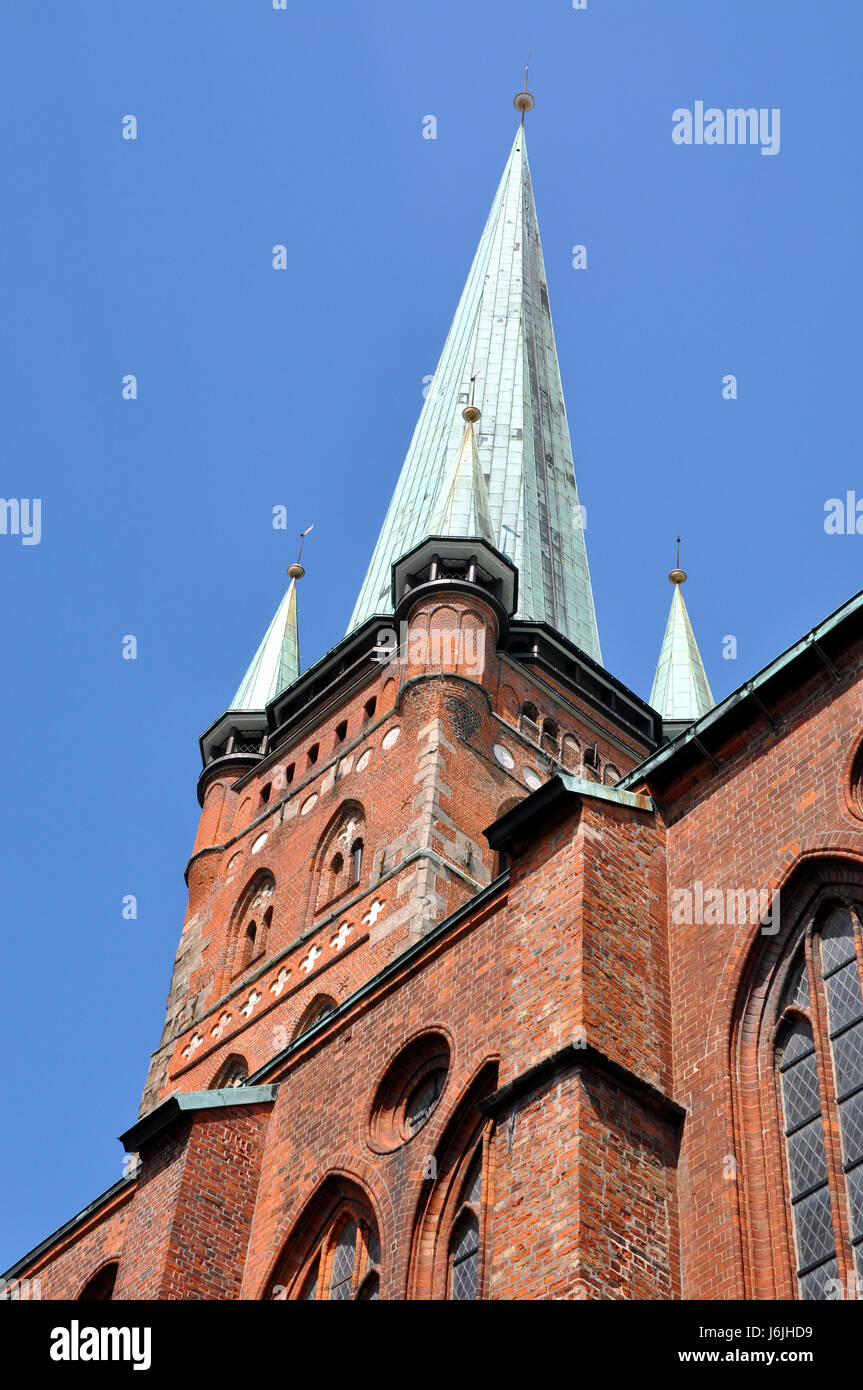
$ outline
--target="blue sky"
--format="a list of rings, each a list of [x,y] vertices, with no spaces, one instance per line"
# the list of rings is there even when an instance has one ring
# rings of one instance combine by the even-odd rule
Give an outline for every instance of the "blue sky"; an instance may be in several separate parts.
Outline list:
[[[0,599],[5,675],[0,693],[5,749],[1,823],[6,996],[0,1266],[8,1264],[122,1175],[119,1133],[134,1121],[150,1052],[157,1044],[185,903],[183,872],[197,826],[198,734],[225,708],[282,594],[297,532],[313,521],[301,598],[303,663],[309,664],[342,636],[510,144],[525,55],[532,49],[529,152],[606,666],[647,698],[670,601],[674,535],[681,531],[687,602],[716,698],[728,693],[862,586],[863,536],[824,534],[825,501],[863,487],[859,464],[860,158],[859,58],[863,10],[848,3],[656,0],[520,3],[504,0],[347,3],[204,0],[33,4],[3,6],[4,277],[0,495],[43,500],[40,544],[0,534]],[[781,109],[781,150],[673,144],[672,111],[696,103]],[[290,533],[272,530],[272,507],[288,507]],[[289,270],[271,269],[273,244],[288,246]],[[138,400],[121,399],[123,374],[138,376]],[[572,245],[588,246],[588,269],[571,269]],[[138,117],[138,140],[120,138],[124,115]],[[737,375],[738,400],[722,400],[722,378]],[[138,920],[123,920],[123,895],[137,895]],[[121,659],[124,635],[137,636],[138,660]],[[737,660],[721,658],[725,635],[737,637]],[[437,140],[422,139],[424,116],[437,117]]]

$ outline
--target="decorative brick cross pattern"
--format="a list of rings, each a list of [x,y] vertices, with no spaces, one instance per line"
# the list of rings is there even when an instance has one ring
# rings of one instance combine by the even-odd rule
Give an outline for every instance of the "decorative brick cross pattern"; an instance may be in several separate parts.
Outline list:
[[[378,917],[386,904],[382,900],[374,899],[368,911],[362,918],[363,922],[370,926],[374,925]]]
[[[343,921],[340,925],[337,933],[331,940],[331,947],[335,950],[340,950],[353,928],[349,922]]]
[[[193,1035],[188,1045],[182,1051],[183,1057],[188,1058],[200,1047],[203,1041],[202,1037],[196,1031]]]
[[[224,1011],[215,1026],[211,1030],[211,1035],[214,1039],[220,1037],[230,1022],[230,1014]]]
[[[250,1016],[256,1004],[262,997],[254,988],[245,1003],[241,1006],[240,1011],[247,1019]]]
[[[277,997],[281,994],[292,972],[288,969],[282,966],[276,979],[270,986],[270,992]]]
[[[312,969],[315,962],[321,953],[321,949],[318,945],[313,945],[306,956],[301,962],[301,968],[308,974]]]

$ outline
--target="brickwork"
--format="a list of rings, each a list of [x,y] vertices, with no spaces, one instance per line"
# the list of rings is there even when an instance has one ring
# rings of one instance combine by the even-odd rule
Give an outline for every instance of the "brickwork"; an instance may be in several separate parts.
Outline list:
[[[44,1297],[74,1297],[107,1263],[120,1262],[114,1298],[237,1299],[328,1297],[338,1234],[357,1222],[357,1274],[384,1299],[449,1298],[457,1232],[479,1232],[478,1296],[500,1299],[796,1298],[797,1294],[767,1005],[776,996],[805,912],[831,892],[863,893],[863,820],[855,786],[863,705],[863,644],[851,640],[826,664],[771,699],[770,720],[753,703],[739,709],[704,756],[697,746],[645,772],[641,799],[595,785],[637,766],[648,750],[561,681],[497,650],[497,613],[478,600],[427,594],[414,605],[407,660],[379,665],[256,763],[204,775],[200,832],[188,869],[189,903],[162,1038],[144,1097],[147,1115],[173,1092],[207,1092],[231,1056],[276,1086],[271,1105],[240,1086],[235,1106],[195,1104],[143,1142],[139,1177],[41,1251],[18,1275],[42,1277]],[[732,893],[779,889],[782,913],[769,933],[756,921],[684,921],[675,916],[681,891],[694,895],[700,886]],[[482,832],[511,807],[520,809],[496,850]],[[561,766],[588,780],[543,786]],[[423,1085],[437,1078],[427,1110],[415,1111]],[[445,649],[449,631],[473,634],[469,644]],[[486,634],[483,668],[465,660]],[[836,1132],[827,1136],[834,1160],[842,1161]],[[542,788],[530,802],[528,770]]]

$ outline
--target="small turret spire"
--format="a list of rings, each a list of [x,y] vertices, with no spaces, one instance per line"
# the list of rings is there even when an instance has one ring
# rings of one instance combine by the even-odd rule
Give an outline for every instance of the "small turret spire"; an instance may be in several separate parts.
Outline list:
[[[263,638],[230,706],[231,710],[263,710],[266,705],[299,677],[300,671],[296,584],[306,573],[300,562],[305,538],[313,528],[313,524],[301,533],[297,560],[287,568],[290,584]]]
[[[714,701],[683,597],[682,586],[688,576],[680,567],[680,536],[676,540],[676,564],[668,576],[674,587],[674,594],[649,702],[667,721],[694,721],[714,707]]]
[[[495,538],[491,519],[487,488],[479,457],[474,427],[481,418],[481,412],[474,402],[477,371],[471,376],[471,402],[461,411],[466,427],[451,472],[444,477],[434,515],[431,534],[468,537],[478,536],[495,546]]]

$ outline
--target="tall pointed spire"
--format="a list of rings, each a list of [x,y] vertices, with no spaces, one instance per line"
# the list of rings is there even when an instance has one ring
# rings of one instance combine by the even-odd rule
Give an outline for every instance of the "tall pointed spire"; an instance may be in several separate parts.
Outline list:
[[[524,126],[520,124],[426,401],[422,409],[348,629],[389,608],[391,564],[433,533],[442,498],[447,496],[448,480],[482,476],[488,501],[492,541],[519,568],[519,618],[546,622],[595,659],[601,660],[587,557],[527,155]],[[471,402],[471,380],[482,367],[477,404],[482,410],[482,429],[475,441],[476,464],[458,466],[466,445],[457,407]],[[530,110],[525,93],[516,98],[517,110]]]
[[[230,710],[263,710],[268,703],[297,679],[300,673],[299,645],[296,590],[297,581],[306,573],[300,562],[305,537],[313,527],[309,526],[301,535],[297,560],[287,570],[291,582],[259,646],[230,706]]]
[[[664,720],[693,722],[713,708],[714,701],[683,597],[682,586],[688,576],[679,567],[679,541],[678,537],[677,566],[668,574],[674,590],[671,606],[649,703],[660,713]]]

